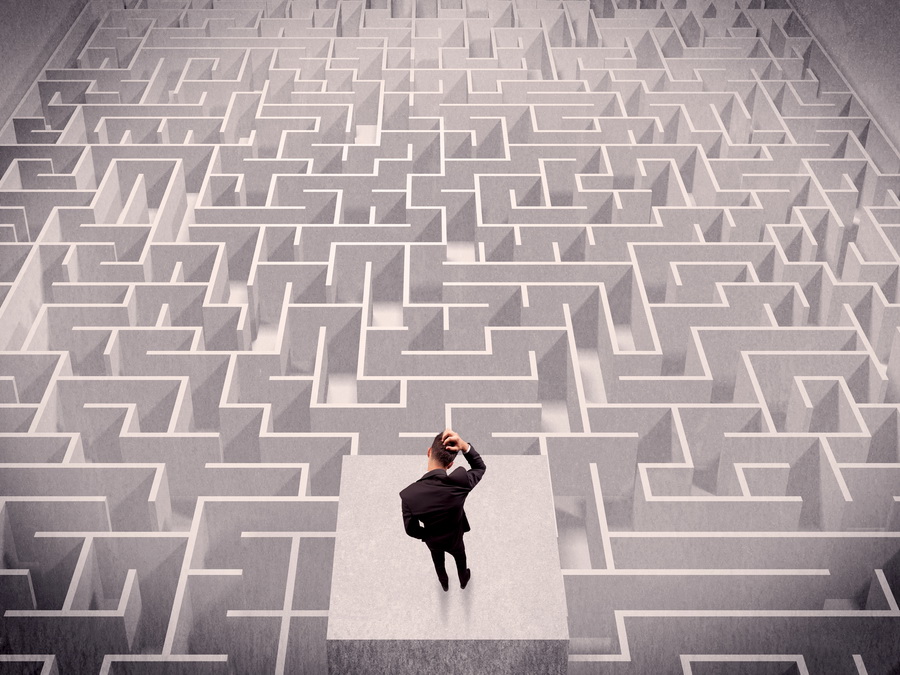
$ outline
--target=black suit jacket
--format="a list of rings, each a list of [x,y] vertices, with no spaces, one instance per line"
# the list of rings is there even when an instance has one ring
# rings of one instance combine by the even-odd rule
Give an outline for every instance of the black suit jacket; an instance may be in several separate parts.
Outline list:
[[[470,470],[459,467],[449,474],[444,469],[433,469],[400,492],[405,531],[409,536],[421,539],[430,546],[453,546],[463,534],[471,529],[464,510],[464,502],[469,493],[482,478],[486,467],[478,452],[469,443],[469,452],[462,454],[470,464]],[[420,525],[419,520],[425,525]]]

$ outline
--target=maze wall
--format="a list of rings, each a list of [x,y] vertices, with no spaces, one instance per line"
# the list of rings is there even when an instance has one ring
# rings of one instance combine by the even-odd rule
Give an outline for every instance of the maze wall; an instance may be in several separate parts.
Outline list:
[[[133,0],[104,13],[69,59],[53,60],[0,136],[0,673],[323,673],[342,456],[422,454],[436,430],[452,425],[484,454],[547,455],[567,600],[570,673],[889,674],[900,668],[900,458],[897,453],[900,388],[900,158],[785,0],[288,0]]]

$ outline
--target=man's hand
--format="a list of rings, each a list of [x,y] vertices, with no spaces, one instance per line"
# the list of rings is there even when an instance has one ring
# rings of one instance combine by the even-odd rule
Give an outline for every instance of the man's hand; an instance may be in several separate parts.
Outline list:
[[[464,453],[469,451],[469,444],[465,441],[454,431],[450,429],[447,429],[443,432],[442,441],[444,448],[449,451],[461,451]]]

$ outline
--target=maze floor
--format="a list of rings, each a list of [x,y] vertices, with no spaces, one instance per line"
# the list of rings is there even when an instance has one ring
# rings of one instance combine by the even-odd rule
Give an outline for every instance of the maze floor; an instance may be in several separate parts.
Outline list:
[[[567,617],[569,674],[896,675],[900,670],[900,156],[786,0],[126,0],[92,0],[0,134],[0,673],[323,673],[344,457],[421,455],[439,430],[453,426],[484,455],[544,455],[548,464]]]

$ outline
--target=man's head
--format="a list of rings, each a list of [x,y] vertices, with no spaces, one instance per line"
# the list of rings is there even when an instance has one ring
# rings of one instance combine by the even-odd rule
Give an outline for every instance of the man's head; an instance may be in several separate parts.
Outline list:
[[[442,439],[445,432],[440,432],[435,437],[428,451],[429,462],[440,468],[447,468],[454,462],[458,452],[445,450]]]

